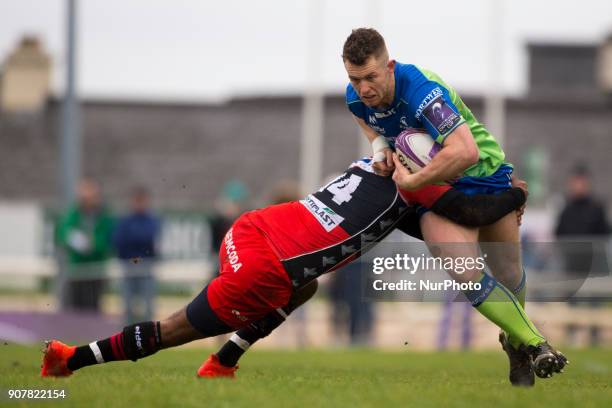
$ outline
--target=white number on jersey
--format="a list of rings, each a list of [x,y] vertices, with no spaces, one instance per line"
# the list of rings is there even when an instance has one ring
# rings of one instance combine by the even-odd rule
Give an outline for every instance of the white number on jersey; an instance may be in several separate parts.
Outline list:
[[[340,179],[339,181],[333,182],[325,188],[333,195],[332,199],[336,204],[341,205],[342,203],[350,201],[352,198],[352,194],[358,187],[362,180],[362,177],[353,174],[347,179]]]

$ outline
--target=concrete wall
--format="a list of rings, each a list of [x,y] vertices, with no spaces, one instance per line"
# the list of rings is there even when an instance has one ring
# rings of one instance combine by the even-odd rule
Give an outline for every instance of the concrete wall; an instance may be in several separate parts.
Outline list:
[[[298,179],[301,118],[301,100],[298,96],[237,99],[222,105],[195,105],[84,101],[82,105],[83,153],[83,173],[101,181],[106,195],[112,205],[121,205],[132,184],[144,184],[152,189],[157,208],[202,209],[211,208],[224,183],[232,179],[242,180],[251,192],[251,205],[260,205],[266,201],[268,193],[279,180]],[[598,90],[594,79],[596,46],[532,45],[530,66],[532,87],[527,97],[507,101],[506,151],[508,160],[514,163],[519,175],[541,181],[542,204],[549,196],[562,192],[564,177],[577,160],[588,162],[593,172],[596,192],[612,204],[612,184],[607,180],[612,170],[612,99]],[[42,111],[28,115],[0,113],[0,199],[38,201],[47,207],[58,204],[58,139],[60,103],[51,99]],[[341,95],[326,97],[322,175],[340,171],[359,155],[359,134]],[[526,157],[535,149],[542,151],[546,162],[535,168],[526,165]],[[482,117],[482,99],[477,97],[466,97],[465,101],[478,117]]]

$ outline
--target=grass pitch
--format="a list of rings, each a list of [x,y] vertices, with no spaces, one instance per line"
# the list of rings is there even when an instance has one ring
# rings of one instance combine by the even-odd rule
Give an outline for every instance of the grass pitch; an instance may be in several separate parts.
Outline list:
[[[386,352],[362,350],[285,352],[252,350],[242,359],[237,380],[203,380],[195,378],[195,372],[210,350],[192,349],[166,350],[137,363],[119,362],[81,369],[68,379],[43,379],[39,377],[40,347],[26,347],[0,344],[0,406],[84,406],[115,407],[128,406],[231,407],[355,406],[400,407],[497,407],[564,406],[597,407],[609,406],[612,399],[612,350],[571,351],[567,353],[571,363],[565,373],[548,380],[538,380],[534,389],[513,389],[506,380],[506,356],[501,352],[446,352],[442,353]],[[45,401],[8,400],[6,390],[11,389],[65,389],[67,394],[64,400]]]

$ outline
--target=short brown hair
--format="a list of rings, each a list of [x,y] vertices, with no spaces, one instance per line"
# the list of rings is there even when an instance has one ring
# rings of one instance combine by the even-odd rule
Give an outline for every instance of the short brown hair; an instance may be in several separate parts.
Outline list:
[[[386,51],[385,41],[378,31],[372,28],[359,28],[353,30],[347,39],[344,44],[342,57],[345,62],[347,61],[354,65],[363,65],[370,56],[378,57]]]

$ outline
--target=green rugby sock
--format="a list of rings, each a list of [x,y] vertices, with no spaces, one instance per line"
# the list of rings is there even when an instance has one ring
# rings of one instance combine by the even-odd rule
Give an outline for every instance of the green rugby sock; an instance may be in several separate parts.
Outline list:
[[[521,344],[530,345],[536,345],[545,341],[544,337],[538,331],[526,315],[522,306],[515,296],[506,288],[489,275],[484,274],[480,282],[482,288],[478,291],[466,291],[465,293],[472,304],[480,313],[507,333],[508,333],[510,343],[514,348],[518,348]]]
[[[522,275],[521,280],[517,286],[511,291],[517,299],[523,309],[525,309],[526,287],[526,273],[524,267],[522,267]],[[515,338],[511,335],[506,332],[508,340],[512,345],[521,343],[519,342],[521,341]]]
[[[512,290],[512,292],[519,302],[521,306],[524,310],[525,306],[526,294],[526,273],[524,267],[522,267],[522,275],[520,283]]]

